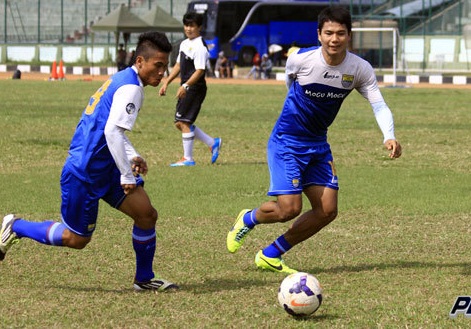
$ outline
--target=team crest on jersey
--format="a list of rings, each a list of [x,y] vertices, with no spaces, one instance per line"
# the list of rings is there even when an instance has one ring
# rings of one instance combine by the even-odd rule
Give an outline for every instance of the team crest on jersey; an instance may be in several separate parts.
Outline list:
[[[136,108],[134,104],[132,103],[128,103],[126,106],[126,112],[129,114],[133,114],[136,110]]]
[[[351,87],[351,84],[352,86],[354,80],[354,76],[353,75],[343,74],[342,76],[342,80],[341,82],[342,86],[346,88]]]
[[[299,186],[299,179],[292,179],[292,183],[293,187],[298,188]]]

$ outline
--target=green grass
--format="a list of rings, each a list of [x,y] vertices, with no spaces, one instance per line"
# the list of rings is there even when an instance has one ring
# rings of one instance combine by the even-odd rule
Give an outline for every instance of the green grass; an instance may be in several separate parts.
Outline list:
[[[181,292],[167,294],[135,293],[132,289],[134,258],[130,235],[132,224],[130,219],[103,203],[100,208],[98,226],[92,242],[82,251],[49,247],[25,239],[12,248],[0,266],[0,328],[9,328],[397,328],[468,328],[471,320],[464,318],[450,319],[448,314],[457,296],[470,294],[471,257],[469,252],[471,176],[469,168],[471,157],[471,115],[468,90],[408,89],[383,89],[383,93],[395,116],[396,133],[404,148],[402,159],[390,160],[382,145],[382,137],[368,103],[355,92],[347,99],[329,134],[340,181],[339,216],[332,224],[285,255],[287,265],[315,274],[324,287],[324,303],[315,315],[302,321],[291,318],[278,305],[276,294],[283,275],[258,271],[253,262],[255,253],[283,232],[290,223],[257,227],[237,254],[228,254],[225,245],[226,234],[240,209],[257,206],[267,199],[268,177],[264,146],[281,107],[285,93],[284,85],[211,85],[198,124],[205,131],[224,140],[221,156],[216,165],[210,165],[210,154],[205,146],[196,143],[195,155],[197,166],[190,168],[169,168],[169,164],[181,156],[181,136],[173,126],[175,85],[165,97],[158,97],[156,89],[147,88],[145,104],[130,139],[150,165],[145,187],[159,212],[157,253],[154,267],[158,274],[181,285]],[[1,115],[0,126],[0,214],[14,212],[23,217],[36,220],[59,219],[60,196],[59,179],[71,136],[89,96],[100,86],[99,82],[43,82],[0,80]]]

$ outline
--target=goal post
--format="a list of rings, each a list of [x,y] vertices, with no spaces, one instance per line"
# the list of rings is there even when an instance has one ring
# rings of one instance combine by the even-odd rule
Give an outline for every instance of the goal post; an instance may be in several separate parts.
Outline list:
[[[392,49],[392,59],[393,81],[393,85],[396,86],[397,78],[397,57],[398,41],[400,37],[398,27],[352,27],[352,43],[354,50],[359,48],[364,49],[374,49],[379,50]],[[360,37],[356,37],[359,33]]]

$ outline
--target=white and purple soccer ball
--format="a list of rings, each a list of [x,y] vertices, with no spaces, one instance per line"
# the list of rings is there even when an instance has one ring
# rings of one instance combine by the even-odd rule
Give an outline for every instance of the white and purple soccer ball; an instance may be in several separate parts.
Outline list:
[[[308,273],[302,272],[297,272],[286,277],[282,282],[279,288],[278,297],[279,302],[286,312],[293,316],[308,316],[316,312],[322,303],[322,288],[316,277]]]

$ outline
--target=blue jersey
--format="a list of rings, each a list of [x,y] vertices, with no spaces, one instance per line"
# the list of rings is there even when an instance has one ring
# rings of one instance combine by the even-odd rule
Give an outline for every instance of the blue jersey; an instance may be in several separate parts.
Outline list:
[[[137,74],[133,68],[128,68],[114,75],[101,86],[91,98],[81,117],[70,145],[69,156],[66,161],[65,167],[81,180],[88,182],[93,182],[99,180],[107,180],[109,175],[114,172],[117,166],[111,154],[107,144],[104,132],[105,127],[109,118],[112,105],[117,106],[113,103],[116,91],[121,87],[128,85],[135,85],[139,87],[137,91],[143,89]],[[119,125],[129,130],[133,124],[142,102],[143,92],[138,92],[134,95],[129,95],[129,101],[120,102],[118,110],[123,112],[134,118],[131,123]],[[132,101],[136,99],[139,101]]]
[[[272,133],[272,137],[277,136],[294,143],[304,144],[309,141],[322,143],[327,141],[327,130],[334,120],[344,100],[354,88],[372,103],[383,101],[373,69],[368,62],[353,54],[348,52],[344,60],[340,65],[334,66],[327,65],[323,57],[321,48],[304,48],[289,56],[286,65],[286,73],[289,90],[281,113]]]

